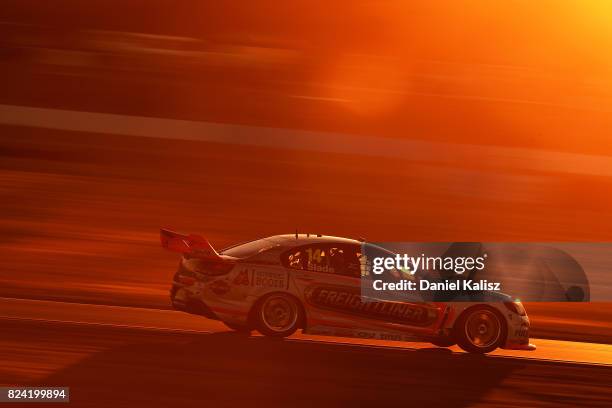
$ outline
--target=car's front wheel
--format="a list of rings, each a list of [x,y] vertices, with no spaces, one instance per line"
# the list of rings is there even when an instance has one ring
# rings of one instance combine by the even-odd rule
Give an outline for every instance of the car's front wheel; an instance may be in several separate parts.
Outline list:
[[[287,337],[294,333],[300,325],[303,317],[302,309],[297,300],[292,296],[282,293],[274,293],[263,298],[256,307],[254,318],[256,327],[259,332],[267,336],[278,337]]]
[[[501,315],[494,309],[488,306],[478,306],[468,310],[462,314],[455,325],[454,332],[454,336],[459,346],[464,350],[471,353],[477,353],[481,354],[488,353],[496,349],[503,343],[506,336],[506,324]]]

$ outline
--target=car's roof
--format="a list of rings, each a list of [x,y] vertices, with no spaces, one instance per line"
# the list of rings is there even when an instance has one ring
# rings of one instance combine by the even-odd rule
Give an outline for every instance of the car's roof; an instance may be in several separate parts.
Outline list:
[[[281,234],[264,238],[265,240],[277,243],[282,245],[291,247],[309,244],[329,243],[350,244],[361,244],[360,241],[354,239],[318,234]]]
[[[236,258],[247,258],[267,249],[274,247],[279,247],[284,249],[297,247],[303,245],[329,243],[351,245],[358,245],[362,243],[357,240],[346,238],[331,236],[326,236],[319,234],[282,234],[258,239],[256,240],[240,243],[224,249],[219,252],[220,255],[229,256]]]

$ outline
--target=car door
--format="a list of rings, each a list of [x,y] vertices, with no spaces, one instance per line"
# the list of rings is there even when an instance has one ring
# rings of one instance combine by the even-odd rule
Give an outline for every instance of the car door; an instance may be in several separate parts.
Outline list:
[[[421,303],[370,298],[366,299],[362,297],[361,287],[362,279],[369,279],[366,268],[361,267],[364,261],[360,245],[327,243],[296,247],[284,254],[283,264],[290,270],[292,281],[306,306],[309,325],[331,326],[359,331],[358,337],[376,337],[387,338],[393,333],[408,334],[417,333],[430,334],[435,330],[440,316],[440,309],[437,305]],[[387,337],[380,336],[385,333]]]
[[[376,245],[365,243],[361,246],[363,255],[361,262],[362,266],[361,271],[362,299],[370,307],[364,308],[363,313],[369,316],[375,322],[376,326],[394,332],[411,333],[429,337],[437,334],[447,316],[448,310],[448,304],[433,302],[425,299],[421,291],[404,289],[396,291],[391,290],[381,291],[372,290],[374,281],[378,279],[388,283],[399,283],[409,281],[413,281],[418,290],[418,284],[415,276],[408,271],[386,267],[382,275],[372,273],[372,263],[375,257],[389,258],[395,258],[396,254]]]
[[[289,270],[291,284],[305,306],[308,320],[310,325],[354,325],[355,314],[346,313],[341,304],[351,304],[359,301],[360,293],[360,269],[356,258],[350,266],[347,260],[351,252],[356,256],[356,251],[346,244],[324,243],[318,243],[294,247],[284,253],[281,257],[281,263]]]

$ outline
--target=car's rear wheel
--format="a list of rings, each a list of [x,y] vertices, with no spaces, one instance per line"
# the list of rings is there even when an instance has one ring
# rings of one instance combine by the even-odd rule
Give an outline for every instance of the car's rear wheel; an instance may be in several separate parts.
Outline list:
[[[287,337],[294,333],[300,325],[303,317],[302,309],[297,300],[292,296],[282,293],[276,293],[267,296],[260,301],[256,307],[254,316],[256,327],[259,332],[267,336],[278,337]]]
[[[464,350],[471,353],[477,353],[482,354],[491,352],[500,346],[503,342],[506,336],[506,324],[501,315],[494,309],[488,306],[478,306],[464,312],[457,321],[454,331],[457,344]]]

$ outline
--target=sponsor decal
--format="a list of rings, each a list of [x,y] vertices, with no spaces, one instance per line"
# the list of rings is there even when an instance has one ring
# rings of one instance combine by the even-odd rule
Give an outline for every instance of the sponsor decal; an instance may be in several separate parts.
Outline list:
[[[244,269],[234,278],[233,283],[236,285],[243,285],[247,286],[250,285],[249,275],[247,269]]]
[[[405,324],[413,326],[428,326],[432,324],[437,320],[439,313],[437,308],[415,303],[388,301],[362,301],[360,290],[347,287],[328,285],[330,286],[312,286],[307,289],[305,294],[307,302],[313,306],[320,308],[358,315],[362,317],[371,318],[376,320],[394,323]]]
[[[217,295],[223,295],[229,292],[230,290],[230,285],[227,281],[223,280],[218,280],[210,283],[208,286],[211,291]]]
[[[304,332],[310,334],[357,338],[364,339],[373,339],[391,341],[416,341],[421,339],[417,336],[398,333],[375,331],[354,329],[340,328],[329,326],[318,326],[309,328]]]
[[[253,274],[251,285],[255,287],[263,287],[281,289],[285,289],[287,286],[287,278],[285,272],[267,271],[259,270],[255,270]]]
[[[286,273],[282,272],[251,269],[242,269],[232,281],[233,284],[239,286],[263,287],[281,289],[286,289],[287,285],[287,278]]]

